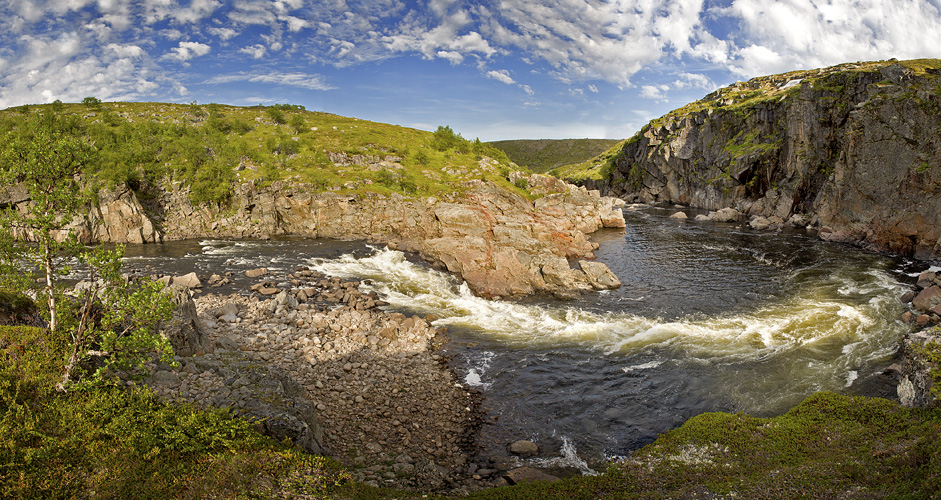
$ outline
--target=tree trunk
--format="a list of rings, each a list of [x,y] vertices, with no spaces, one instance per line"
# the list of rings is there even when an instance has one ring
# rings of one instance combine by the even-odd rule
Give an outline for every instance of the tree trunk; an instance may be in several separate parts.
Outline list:
[[[48,302],[50,314],[50,331],[56,332],[57,328],[57,301],[54,288],[53,265],[53,257],[50,244],[44,241],[44,261],[46,284],[46,289],[48,297]]]

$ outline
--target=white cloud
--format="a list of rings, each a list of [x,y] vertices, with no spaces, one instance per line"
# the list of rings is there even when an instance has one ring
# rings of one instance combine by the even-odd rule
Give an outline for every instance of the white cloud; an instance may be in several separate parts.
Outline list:
[[[87,96],[94,96],[107,100],[133,100],[152,95],[163,84],[172,83],[168,78],[150,71],[144,50],[136,45],[110,44],[100,48],[90,45],[76,33],[64,33],[55,37],[31,36],[20,38],[17,50],[4,59],[0,67],[0,108],[31,103],[44,103],[59,99],[66,101],[78,101]]]
[[[505,84],[511,85],[516,83],[507,70],[493,70],[486,73],[487,77],[501,82]]]
[[[810,0],[791,0],[784,2],[765,0],[734,0],[728,8],[716,10],[718,14],[727,16],[739,23],[741,32],[735,36],[728,50],[731,70],[743,76],[751,76],[803,68],[821,67],[848,61],[885,59],[892,57],[903,59],[923,57],[937,57],[941,49],[941,4],[934,0],[901,0],[890,2],[878,0],[830,0],[826,2],[814,2]]]
[[[219,84],[237,82],[241,81],[259,83],[267,83],[280,85],[291,86],[312,90],[333,90],[335,87],[327,83],[322,75],[301,73],[269,73],[241,73],[216,76],[204,82],[207,84]]]
[[[673,82],[673,86],[678,89],[685,89],[696,88],[704,90],[711,91],[719,87],[712,80],[705,75],[684,72],[677,75],[678,79]]]
[[[264,45],[258,44],[240,49],[239,50],[240,53],[244,53],[250,55],[254,59],[259,59],[265,56],[267,52],[267,49]]]
[[[459,64],[464,61],[464,56],[460,52],[456,51],[451,51],[441,50],[436,53],[437,57],[445,59],[449,61],[453,65]]]
[[[641,87],[640,96],[645,99],[653,100],[657,102],[664,102],[667,100],[667,96],[666,92],[669,90],[669,86],[661,84],[659,85],[645,85]]]
[[[598,87],[592,84],[590,84],[586,87],[593,93],[599,93]]]
[[[225,41],[226,41],[238,35],[238,31],[234,29],[226,27],[211,27],[206,30],[211,34],[215,36]]]
[[[133,58],[141,58],[145,53],[143,49],[136,45],[121,45],[112,43],[106,46],[105,48],[120,57]]]
[[[178,46],[174,48],[164,56],[164,58],[176,60],[181,62],[185,62],[191,59],[208,54],[211,50],[211,46],[198,42],[180,42]]]

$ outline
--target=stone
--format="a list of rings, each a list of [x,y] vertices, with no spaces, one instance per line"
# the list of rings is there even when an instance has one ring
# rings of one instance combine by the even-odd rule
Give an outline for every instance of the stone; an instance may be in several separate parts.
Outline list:
[[[904,304],[905,303],[911,303],[916,296],[916,293],[913,291],[907,291],[899,298],[900,302]]]
[[[918,278],[916,286],[921,289],[927,288],[932,285],[936,285],[941,284],[936,273],[932,271],[927,271],[920,274]]]
[[[941,288],[937,285],[932,285],[923,290],[913,299],[912,304],[915,308],[921,311],[928,311],[932,308],[940,304],[941,304]]]
[[[298,307],[298,302],[291,294],[286,291],[281,291],[272,299],[276,305],[287,307],[291,309]]]
[[[713,215],[713,220],[717,222],[733,222],[738,220],[741,214],[736,210],[730,207],[726,207],[716,211],[714,217]]]
[[[201,288],[202,284],[194,271],[185,275],[172,277],[169,284],[182,286],[188,288]]]
[[[266,267],[259,268],[245,271],[245,276],[252,279],[267,275],[269,271]]]
[[[684,212],[676,212],[670,216],[670,218],[683,220],[688,219],[688,215]]]
[[[763,230],[768,229],[771,225],[771,221],[764,217],[758,216],[753,219],[749,224],[750,227],[757,230]]]
[[[267,296],[277,294],[282,291],[278,288],[270,287],[261,287],[256,290],[259,294]]]
[[[539,449],[535,443],[525,440],[519,440],[508,445],[507,450],[511,453],[526,458],[538,455]]]
[[[169,340],[175,354],[179,356],[191,356],[200,351],[206,351],[206,339],[199,326],[199,321],[191,290],[181,285],[171,285],[162,291],[169,294],[174,307],[171,319],[160,327],[160,334]]]
[[[929,343],[941,341],[941,336],[931,330],[923,330],[921,331],[907,334],[902,338],[900,350],[902,357],[899,382],[897,388],[897,394],[902,405],[908,407],[915,407],[936,406],[939,398],[932,391],[934,383],[931,371],[935,365],[923,353],[924,346]]]
[[[588,282],[597,290],[614,289],[619,288],[622,284],[615,274],[610,270],[606,264],[598,262],[581,260],[579,266],[588,278]]]
[[[508,471],[503,477],[511,485],[524,484],[543,481],[546,482],[551,482],[560,481],[559,477],[552,475],[531,467],[520,467]]]

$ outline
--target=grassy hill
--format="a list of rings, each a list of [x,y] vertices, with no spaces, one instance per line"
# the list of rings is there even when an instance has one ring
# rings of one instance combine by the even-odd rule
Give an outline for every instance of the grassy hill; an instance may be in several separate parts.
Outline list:
[[[561,166],[586,161],[603,152],[620,141],[609,139],[570,139],[556,140],[542,139],[540,140],[514,140],[496,141],[488,143],[507,154],[508,158],[519,165],[524,166],[535,172],[544,173]]]
[[[84,137],[96,147],[97,155],[88,166],[87,180],[91,187],[126,183],[136,190],[148,191],[164,183],[180,182],[192,188],[191,197],[194,202],[226,203],[235,183],[255,180],[262,182],[289,179],[312,184],[324,190],[343,192],[367,191],[421,195],[461,191],[465,182],[478,179],[496,182],[508,189],[518,189],[505,178],[512,167],[502,151],[479,141],[468,141],[445,126],[431,132],[306,110],[294,105],[239,107],[215,104],[101,103],[91,97],[84,102],[15,107],[0,111],[0,137],[31,133],[28,124],[44,123],[64,133]]]

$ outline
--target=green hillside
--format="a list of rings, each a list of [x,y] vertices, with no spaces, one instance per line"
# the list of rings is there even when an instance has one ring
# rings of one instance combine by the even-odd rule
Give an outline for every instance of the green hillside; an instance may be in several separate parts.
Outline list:
[[[506,179],[511,163],[500,150],[479,141],[468,141],[445,126],[431,132],[306,110],[294,105],[239,107],[215,104],[103,103],[88,97],[84,102],[15,107],[0,111],[0,138],[30,133],[43,123],[65,134],[83,137],[96,146],[97,154],[89,166],[87,182],[90,188],[123,183],[146,193],[158,186],[179,182],[192,188],[191,197],[194,202],[226,203],[236,183],[254,180],[262,182],[291,179],[332,191],[425,194],[461,191],[468,180],[489,180],[511,189],[518,189]]]
[[[539,140],[514,140],[496,141],[488,143],[507,154],[510,160],[535,172],[544,173],[555,168],[565,165],[584,162],[600,154],[619,141],[608,139],[567,139],[557,140],[541,139]]]

